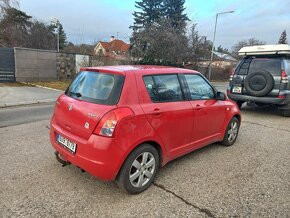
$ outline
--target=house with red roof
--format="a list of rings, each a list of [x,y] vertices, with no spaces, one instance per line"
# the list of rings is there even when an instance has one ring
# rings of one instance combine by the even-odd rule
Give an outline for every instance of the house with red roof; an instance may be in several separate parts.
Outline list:
[[[107,59],[110,59],[118,61],[121,60],[128,60],[127,53],[129,51],[130,45],[121,40],[115,39],[113,35],[110,40],[110,42],[105,42],[99,41],[94,49],[94,53],[98,56],[102,56]]]

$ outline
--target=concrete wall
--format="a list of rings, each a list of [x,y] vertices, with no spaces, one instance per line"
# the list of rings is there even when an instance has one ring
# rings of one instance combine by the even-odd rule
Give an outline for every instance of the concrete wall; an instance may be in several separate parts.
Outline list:
[[[15,71],[16,81],[22,82],[41,81],[49,81],[57,79],[56,62],[56,52],[54,51],[42,50],[34,49],[18,48],[14,48],[15,62]]]

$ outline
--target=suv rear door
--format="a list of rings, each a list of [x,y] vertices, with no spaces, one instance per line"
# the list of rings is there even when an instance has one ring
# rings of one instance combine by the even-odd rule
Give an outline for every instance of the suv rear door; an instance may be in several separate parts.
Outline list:
[[[259,96],[278,96],[280,88],[281,80],[281,57],[260,57],[248,57],[243,60],[236,69],[233,78],[231,88],[231,92],[235,94],[241,94],[252,95],[256,96],[254,88],[249,89],[246,83],[252,82],[253,86],[256,82],[258,84],[259,81],[247,81],[246,79],[249,75],[263,72],[269,74],[271,78],[266,77],[266,83],[274,83],[272,84],[266,84],[272,86],[271,91],[263,95],[256,95]],[[241,87],[240,89],[237,87]]]

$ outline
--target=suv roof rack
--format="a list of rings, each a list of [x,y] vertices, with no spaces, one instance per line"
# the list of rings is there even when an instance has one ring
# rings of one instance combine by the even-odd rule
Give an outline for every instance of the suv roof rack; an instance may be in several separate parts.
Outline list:
[[[240,49],[238,53],[242,56],[249,55],[262,55],[281,54],[289,54],[290,56],[290,46],[285,44],[281,44],[277,45],[266,45],[250,46],[244,47]]]

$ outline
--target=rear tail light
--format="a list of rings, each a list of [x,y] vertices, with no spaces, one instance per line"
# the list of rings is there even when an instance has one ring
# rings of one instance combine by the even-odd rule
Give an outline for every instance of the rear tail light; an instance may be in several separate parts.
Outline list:
[[[281,73],[281,82],[284,83],[288,83],[289,82],[288,77],[286,73],[286,71],[282,70]]]
[[[228,80],[232,81],[233,80],[234,72],[235,72],[234,69],[231,69],[230,75],[230,79]]]
[[[123,118],[134,115],[133,111],[129,108],[118,108],[111,111],[110,111],[106,114],[103,117],[99,123],[94,131],[94,135],[95,134],[108,137],[112,137],[115,129],[118,124]]]

